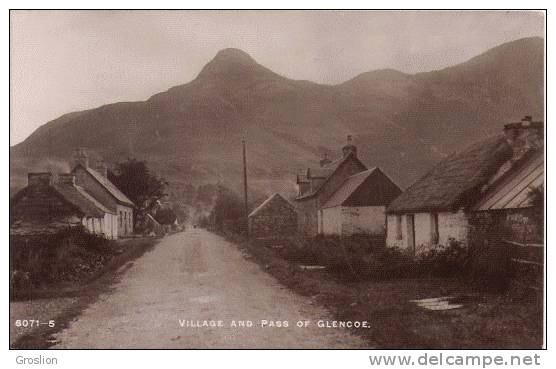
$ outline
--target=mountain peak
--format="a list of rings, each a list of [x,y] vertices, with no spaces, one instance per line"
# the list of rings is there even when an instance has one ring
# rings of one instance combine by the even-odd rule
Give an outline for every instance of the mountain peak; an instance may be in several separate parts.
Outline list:
[[[215,77],[222,80],[243,80],[258,76],[273,76],[276,74],[259,64],[247,53],[239,49],[233,48],[227,48],[219,51],[215,56],[202,70],[199,75],[199,78],[206,78]]]
[[[247,53],[240,49],[234,48],[226,48],[219,51],[211,62],[237,62],[249,64],[256,64],[256,61]]]

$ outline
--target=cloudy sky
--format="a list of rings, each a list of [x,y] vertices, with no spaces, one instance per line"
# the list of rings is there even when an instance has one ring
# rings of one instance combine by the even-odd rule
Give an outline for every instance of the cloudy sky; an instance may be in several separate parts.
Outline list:
[[[158,92],[192,80],[218,50],[229,47],[239,48],[247,52],[260,63],[287,77],[329,84],[340,83],[366,71],[383,68],[391,68],[410,73],[434,70],[462,62],[496,45],[523,37],[544,36],[544,14],[536,12],[378,12],[227,11],[10,11],[11,41],[11,121],[10,136],[12,145],[23,140],[41,125],[66,113],[96,107],[110,102],[143,100]]]

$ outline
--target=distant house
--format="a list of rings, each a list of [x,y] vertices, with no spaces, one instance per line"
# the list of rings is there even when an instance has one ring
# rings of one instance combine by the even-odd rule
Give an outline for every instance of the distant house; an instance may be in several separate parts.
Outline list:
[[[398,186],[378,168],[372,168],[348,177],[322,207],[318,214],[319,222],[319,233],[328,234],[349,235],[358,233],[385,234],[386,219],[385,212],[386,208],[401,192]]]
[[[357,148],[352,141],[352,137],[348,136],[347,143],[342,149],[342,157],[332,162],[326,155],[320,162],[320,168],[309,168],[303,173],[298,174],[297,181],[299,191],[298,196],[295,200],[298,214],[298,227],[302,234],[309,236],[314,236],[320,233],[329,234],[351,234],[359,232],[384,232],[385,222],[384,208],[402,191],[378,168],[368,169],[359,159],[357,155]]]
[[[58,181],[54,184],[52,173],[45,172],[43,173],[28,173],[28,185],[17,193],[13,198],[10,205],[10,235],[18,235],[22,236],[52,234],[68,228],[82,226],[91,233],[112,239],[117,237],[117,215],[108,209],[92,197],[82,188],[75,184],[75,176],[68,174],[62,174],[58,176]]]
[[[165,228],[149,213],[145,213],[138,221],[137,219],[136,230],[144,234],[149,234],[160,235],[165,233]]]
[[[120,237],[132,234],[134,229],[133,212],[135,204],[112,183],[107,177],[107,168],[102,162],[96,170],[89,166],[89,159],[84,149],[79,149],[76,154],[72,171],[76,179],[76,184],[85,189],[90,195],[96,199],[111,211],[117,213],[117,236]]]
[[[406,249],[416,254],[438,245],[447,245],[454,240],[466,244],[480,212],[494,213],[504,209],[525,209],[531,206],[527,196],[534,188],[541,186],[544,180],[543,167],[543,122],[532,122],[531,117],[525,117],[523,121],[506,125],[502,134],[479,141],[459,153],[449,156],[394,200],[387,209],[387,245]]]
[[[268,198],[250,213],[248,217],[249,231],[250,236],[256,238],[268,238],[292,236],[297,233],[297,215],[294,206],[282,196],[277,193]]]
[[[298,228],[301,233],[307,236],[314,236],[318,234],[319,226],[318,214],[322,207],[330,197],[342,184],[346,179],[354,174],[367,170],[367,167],[357,158],[357,148],[353,145],[351,136],[348,136],[348,143],[342,148],[343,156],[335,161],[331,161],[325,156],[320,163],[320,168],[309,168],[303,173],[297,175],[297,182],[299,191],[295,202],[298,215]]]

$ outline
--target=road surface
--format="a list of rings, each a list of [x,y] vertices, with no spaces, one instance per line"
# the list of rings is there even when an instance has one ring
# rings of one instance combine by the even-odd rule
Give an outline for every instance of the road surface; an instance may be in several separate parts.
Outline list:
[[[273,277],[261,270],[258,265],[245,259],[236,246],[216,235],[200,229],[191,230],[166,237],[154,249],[135,261],[123,274],[120,280],[109,293],[104,294],[64,330],[56,334],[57,344],[54,348],[295,348],[362,348],[367,346],[360,338],[341,328],[320,328],[316,326],[318,320],[334,320],[324,308],[313,305],[310,298],[300,296],[281,286]],[[221,327],[181,327],[187,321],[193,321],[195,325],[211,324],[210,320],[221,321]],[[270,321],[288,321],[288,327],[270,327]],[[311,320],[308,328],[297,328],[296,321]],[[252,321],[253,327],[231,327],[233,321],[238,325]],[[266,327],[260,326],[263,320],[269,321]]]

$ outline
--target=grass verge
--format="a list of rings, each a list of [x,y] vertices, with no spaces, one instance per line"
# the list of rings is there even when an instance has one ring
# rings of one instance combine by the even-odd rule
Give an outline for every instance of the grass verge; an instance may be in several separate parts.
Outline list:
[[[302,270],[297,264],[284,260],[274,248],[228,236],[244,253],[245,257],[257,263],[281,283],[297,293],[309,297],[329,310],[337,320],[368,320],[372,329],[358,330],[354,328],[353,333],[360,335],[369,343],[369,347],[388,349],[522,349],[542,348],[543,334],[543,316],[542,301],[535,298],[525,299],[508,295],[487,293],[475,290],[457,278],[413,278],[376,281],[348,279],[341,275],[321,270]],[[459,309],[440,311],[430,311],[417,306],[412,300],[435,297],[452,296],[464,307]]]

